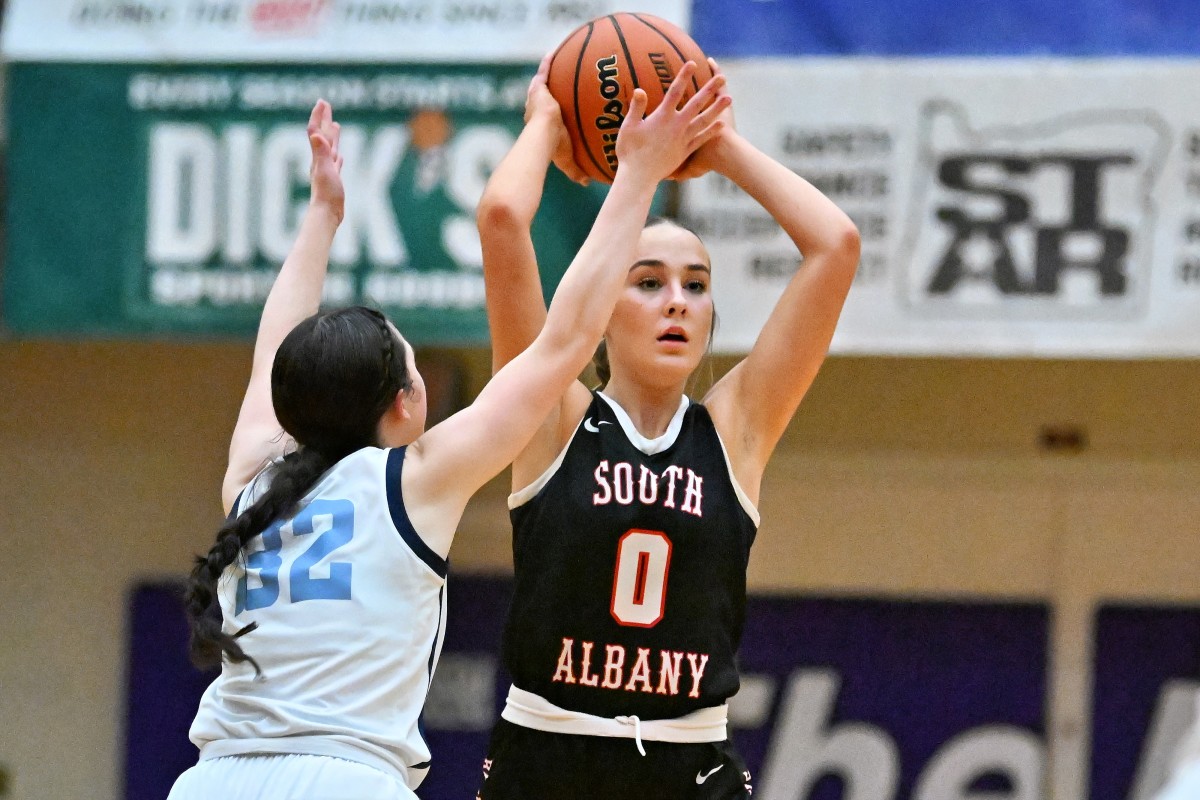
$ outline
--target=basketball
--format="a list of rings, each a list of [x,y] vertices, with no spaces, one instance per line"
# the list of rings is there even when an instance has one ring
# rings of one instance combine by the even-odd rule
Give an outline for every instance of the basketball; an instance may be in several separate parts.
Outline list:
[[[548,77],[548,89],[560,105],[577,164],[592,179],[611,184],[618,165],[614,143],[635,88],[642,88],[648,95],[647,114],[656,108],[681,67],[691,59],[697,66],[684,100],[690,98],[712,75],[707,59],[697,44],[679,26],[649,14],[621,12],[599,17],[581,26],[566,37],[553,56]]]

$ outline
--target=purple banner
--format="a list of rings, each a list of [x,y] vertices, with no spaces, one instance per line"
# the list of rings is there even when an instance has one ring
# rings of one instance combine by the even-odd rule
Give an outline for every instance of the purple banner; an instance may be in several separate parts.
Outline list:
[[[1106,605],[1097,612],[1092,740],[1091,800],[1150,800],[1166,780],[1181,738],[1194,721],[1195,708],[1200,695],[1200,608]]]
[[[921,800],[987,793],[1013,800],[1036,800],[1043,776],[1048,614],[1046,605],[1010,603],[911,602],[799,598],[754,598],[749,602],[742,649],[743,689],[730,708],[733,736],[753,774],[756,798],[783,800]],[[509,578],[451,577],[447,641],[423,720],[434,759],[432,770],[418,794],[425,800],[460,800],[474,796],[489,733],[509,684],[497,661],[504,614],[512,595]],[[176,775],[196,760],[186,733],[207,678],[188,667],[185,656],[186,630],[176,588],[150,585],[135,592],[131,642],[127,800],[162,800]]]
[[[746,681],[741,702],[750,691],[770,714],[761,725],[739,729],[736,741],[756,773],[756,796],[774,800],[898,800],[971,796],[973,792],[998,791],[996,797],[1036,799],[1041,788],[1048,629],[1048,611],[1044,605],[823,599],[757,599],[750,604],[741,654]],[[744,725],[756,720],[744,701],[735,707]]]
[[[216,676],[216,671],[204,673],[191,666],[187,653],[188,631],[182,598],[183,584],[150,584],[136,587],[131,595],[126,703],[127,709],[124,797],[128,800],[164,800],[177,776],[197,762],[197,751],[187,738],[202,692]]]

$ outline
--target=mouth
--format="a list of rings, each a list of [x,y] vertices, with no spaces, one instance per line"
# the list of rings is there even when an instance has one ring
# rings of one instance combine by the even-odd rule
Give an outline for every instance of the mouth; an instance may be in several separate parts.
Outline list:
[[[668,328],[661,334],[657,337],[657,341],[662,342],[674,342],[685,343],[689,340],[686,333],[681,327],[675,326]]]

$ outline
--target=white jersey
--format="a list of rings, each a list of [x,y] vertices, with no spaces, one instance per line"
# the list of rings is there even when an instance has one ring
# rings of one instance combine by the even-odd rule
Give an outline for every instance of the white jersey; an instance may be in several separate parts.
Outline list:
[[[444,637],[447,562],[424,543],[409,522],[400,490],[405,448],[386,450],[370,447],[348,455],[323,475],[302,501],[295,517],[271,524],[222,575],[218,590],[225,632],[233,634],[254,623],[257,627],[237,640],[263,670],[257,679],[252,664],[224,662],[220,676],[206,690],[189,734],[201,750],[201,760],[250,753],[292,753],[333,756],[381,768],[415,789],[428,770],[430,753],[418,727],[420,715]],[[264,491],[272,468],[268,468],[245,489],[234,508],[238,514]]]

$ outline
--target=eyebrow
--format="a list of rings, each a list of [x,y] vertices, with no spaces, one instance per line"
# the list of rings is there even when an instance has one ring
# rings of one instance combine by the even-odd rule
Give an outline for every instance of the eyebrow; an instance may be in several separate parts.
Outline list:
[[[645,267],[660,268],[666,266],[665,262],[657,259],[644,259],[636,262],[629,269],[630,272],[640,267]],[[684,268],[689,271],[700,271],[710,275],[712,270],[706,265],[701,263],[687,264]]]

